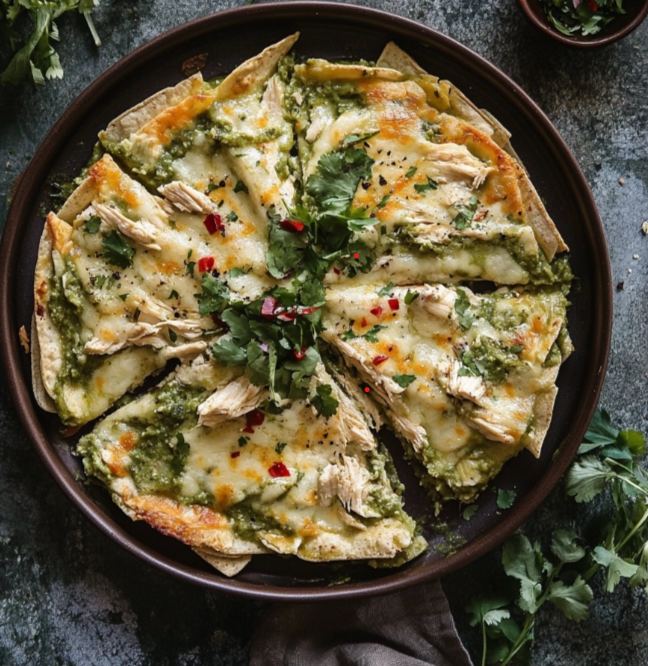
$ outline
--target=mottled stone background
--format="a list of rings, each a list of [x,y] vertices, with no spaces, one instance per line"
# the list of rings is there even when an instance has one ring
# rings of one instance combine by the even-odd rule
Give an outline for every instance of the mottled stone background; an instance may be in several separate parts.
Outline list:
[[[175,581],[123,551],[82,517],[51,479],[21,429],[4,383],[0,381],[0,664],[27,666],[58,664],[105,666],[228,665],[246,663],[251,633],[263,606],[255,603],[219,595]],[[648,213],[648,21],[624,41],[594,52],[578,52],[552,44],[528,25],[515,0],[365,0],[357,3],[410,17],[451,36],[491,61],[521,85],[550,117],[578,159],[593,190],[608,234],[615,282],[624,281],[624,289],[615,293],[615,317],[611,359],[602,402],[623,427],[648,430],[648,405],[646,396],[648,313],[648,239],[639,230]],[[51,125],[88,83],[125,54],[169,28],[214,11],[244,4],[236,0],[103,0],[94,17],[104,44],[97,52],[80,16],[65,16],[60,22],[60,52],[66,78],[41,87],[0,88],[0,224],[4,224],[11,187]],[[643,594],[621,585],[614,595],[607,595],[598,587],[590,621],[570,624],[551,608],[542,613],[536,633],[533,665],[576,664],[583,666],[641,666],[648,663],[648,602]],[[462,608],[471,595],[500,584],[499,553],[493,553],[443,581],[463,637],[476,657],[480,639],[467,626]],[[541,536],[559,524],[577,520],[573,503],[556,490],[525,528],[530,535]],[[0,44],[0,63],[7,48]]]

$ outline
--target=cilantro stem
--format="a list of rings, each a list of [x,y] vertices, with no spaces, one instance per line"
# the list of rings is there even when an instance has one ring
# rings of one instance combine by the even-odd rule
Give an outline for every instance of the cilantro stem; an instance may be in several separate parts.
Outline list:
[[[101,40],[96,30],[94,23],[90,14],[90,12],[81,12],[85,19],[94,41],[96,47],[101,46]]]
[[[528,613],[525,619],[525,622],[519,635],[505,659],[501,662],[501,666],[506,666],[517,653],[524,645],[527,641],[527,637],[529,633],[533,628],[535,621],[533,614]]]
[[[486,624],[482,618],[482,657],[481,666],[486,666],[487,649],[487,645]]]

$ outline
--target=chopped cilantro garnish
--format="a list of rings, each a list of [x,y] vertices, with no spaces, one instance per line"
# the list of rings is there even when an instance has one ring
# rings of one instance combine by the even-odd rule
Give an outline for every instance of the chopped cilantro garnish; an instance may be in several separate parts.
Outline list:
[[[171,329],[169,329],[168,332],[170,341],[174,344],[177,340],[177,336],[176,332]]]
[[[391,196],[392,195],[385,195],[381,200],[376,206],[377,209],[381,209],[385,207],[387,203]]]
[[[389,282],[389,283],[377,291],[377,295],[381,297],[388,296],[390,295],[393,290],[395,286],[393,282]]]
[[[130,246],[125,240],[122,234],[118,230],[113,230],[102,240],[102,246],[104,250],[104,256],[107,262],[123,269],[128,268],[131,264],[136,250]]]
[[[415,175],[417,171],[417,167],[416,166],[412,166],[406,173],[405,176],[406,178],[410,178],[414,176]]]
[[[179,298],[179,294],[178,293],[174,288],[170,293],[168,297],[168,299],[177,299]]]
[[[195,295],[199,303],[199,314],[203,314],[220,313],[229,303],[230,293],[227,287],[209,273],[204,273],[202,277],[201,293]]]
[[[479,200],[474,196],[472,196],[466,205],[455,204],[455,208],[457,209],[458,213],[452,221],[452,223],[458,230],[462,230],[471,224],[478,208],[480,204]]]
[[[125,302],[129,295],[128,293],[123,293],[125,294],[119,294],[119,298],[123,301]]]
[[[430,177],[426,175],[426,183],[418,183],[414,184],[414,188],[418,194],[422,194],[429,190],[436,190],[438,187],[438,183]]]
[[[286,448],[287,444],[286,442],[278,442],[275,448],[275,452],[280,455],[285,448]]]
[[[420,293],[411,291],[408,289],[404,299],[406,305],[411,305],[420,295]]]
[[[243,436],[241,436],[238,440],[238,444],[241,448],[247,445],[249,441],[249,437]]]
[[[234,193],[242,192],[247,194],[248,192],[248,188],[245,183],[241,180],[237,180],[237,181],[233,189]]]
[[[186,265],[186,273],[193,276],[196,262],[192,261],[188,261]]]
[[[497,494],[497,505],[499,509],[507,509],[511,507],[515,501],[517,495],[515,491],[511,490],[502,489],[498,489]]]
[[[234,222],[238,220],[239,219],[237,214],[233,211],[232,211],[226,216],[226,220],[230,222]]]
[[[416,380],[416,376],[408,374],[395,374],[392,378],[397,384],[403,388],[406,388],[412,383]]]
[[[471,327],[475,317],[470,312],[470,302],[465,291],[461,289],[457,289],[458,296],[454,305],[456,313],[457,313],[460,325],[463,330],[467,330]]]
[[[101,218],[95,215],[96,216],[92,216],[85,222],[84,227],[85,232],[91,234],[95,234],[98,232],[101,225]]]
[[[332,386],[325,384],[319,384],[316,389],[316,395],[311,399],[311,403],[320,415],[328,418],[334,415],[337,411],[339,403],[332,395]]]
[[[246,275],[250,272],[251,269],[244,270],[244,269],[238,267],[231,269],[229,272],[229,276],[232,278],[240,277]]]

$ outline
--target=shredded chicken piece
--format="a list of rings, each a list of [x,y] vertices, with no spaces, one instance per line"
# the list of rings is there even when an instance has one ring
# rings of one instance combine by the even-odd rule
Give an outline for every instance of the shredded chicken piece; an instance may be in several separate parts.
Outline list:
[[[481,377],[465,375],[461,377],[458,373],[461,368],[461,363],[455,362],[450,373],[448,385],[448,392],[452,395],[456,397],[469,400],[478,405],[486,393],[486,387]]]
[[[198,407],[199,424],[208,427],[214,427],[223,422],[243,415],[256,408],[267,395],[267,391],[261,387],[254,386],[247,377],[243,376],[217,390]]]
[[[277,76],[273,76],[268,82],[263,97],[261,104],[268,114],[270,120],[277,124],[281,123],[283,116],[282,101],[283,93],[280,81]]]
[[[426,145],[428,152],[425,159],[432,163],[437,173],[437,177],[447,182],[470,181],[470,189],[476,189],[481,186],[488,175],[494,171],[493,167],[489,167],[473,156],[465,146],[451,143],[430,143]]]
[[[429,443],[426,431],[423,427],[411,421],[392,412],[391,417],[395,427],[412,445],[417,452],[421,452]]]
[[[457,298],[456,292],[441,285],[434,286],[426,285],[420,291],[420,303],[424,308],[428,312],[434,316],[445,320],[453,318],[455,311],[455,302]]]
[[[330,115],[325,107],[316,106],[311,110],[310,117],[311,122],[306,133],[305,137],[308,142],[313,143],[320,135],[322,131],[331,120]]]
[[[206,195],[180,181],[174,181],[168,184],[158,187],[158,192],[168,199],[181,211],[192,213],[208,214],[213,213],[216,209],[216,204]]]
[[[368,484],[370,477],[368,471],[362,467],[356,458],[340,455],[339,464],[330,464],[323,470],[318,482],[318,492],[320,499],[325,506],[330,506],[336,494],[346,509],[364,517],[375,517],[379,515],[364,504]]]
[[[132,239],[146,248],[157,251],[161,250],[160,245],[156,242],[159,238],[159,232],[157,228],[147,220],[142,219],[136,222],[129,219],[114,208],[95,202],[94,207],[98,216],[109,226],[117,229],[126,236]]]
[[[26,354],[30,354],[30,344],[29,337],[26,330],[24,325],[19,328],[19,339],[22,346]]]
[[[360,445],[361,449],[367,451],[374,449],[376,445],[375,438],[372,433],[367,422],[347,395],[342,391],[337,391],[335,396],[339,403],[337,415],[341,434],[346,442],[354,442]]]

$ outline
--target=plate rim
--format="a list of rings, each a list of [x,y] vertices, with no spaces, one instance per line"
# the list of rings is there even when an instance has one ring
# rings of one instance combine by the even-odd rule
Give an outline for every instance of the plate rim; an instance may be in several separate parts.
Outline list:
[[[155,567],[180,579],[219,591],[262,600],[297,601],[320,601],[385,594],[443,576],[464,566],[493,549],[525,522],[550,493],[571,461],[593,415],[604,381],[612,336],[612,280],[609,254],[603,226],[587,181],[575,158],[558,132],[536,103],[508,76],[481,56],[448,36],[410,19],[371,8],[328,2],[271,3],[233,8],[195,19],[163,33],[121,58],[93,81],[75,98],[48,132],[17,183],[16,194],[10,206],[0,246],[0,352],[7,375],[11,397],[23,427],[52,476],[68,497],[96,527],[127,550]],[[421,44],[432,42],[458,60],[467,60],[487,73],[489,80],[508,90],[535,120],[535,129],[540,132],[553,153],[566,160],[573,182],[570,187],[581,210],[587,214],[594,247],[598,251],[601,298],[598,321],[602,326],[593,345],[597,357],[587,376],[594,380],[583,398],[571,427],[571,436],[560,444],[550,465],[520,503],[492,528],[451,555],[418,570],[397,570],[380,578],[333,587],[283,586],[252,583],[201,571],[171,559],[143,543],[120,527],[79,489],[78,482],[60,460],[42,427],[34,403],[32,390],[23,376],[19,360],[23,352],[19,344],[13,301],[13,289],[19,269],[10,259],[21,245],[24,234],[20,223],[31,206],[30,186],[20,187],[21,183],[43,183],[52,167],[58,151],[80,116],[95,104],[104,91],[160,53],[194,36],[232,25],[261,20],[265,16],[288,19],[322,18],[357,23],[405,35]]]

